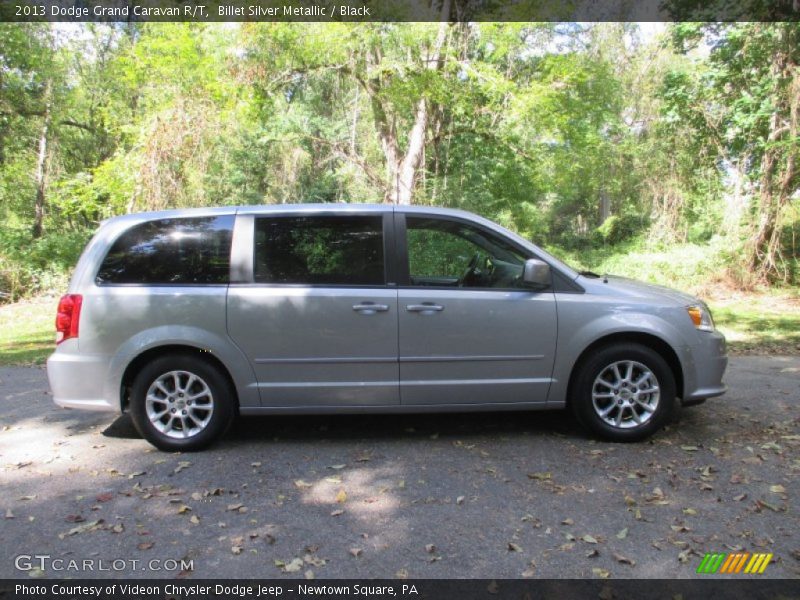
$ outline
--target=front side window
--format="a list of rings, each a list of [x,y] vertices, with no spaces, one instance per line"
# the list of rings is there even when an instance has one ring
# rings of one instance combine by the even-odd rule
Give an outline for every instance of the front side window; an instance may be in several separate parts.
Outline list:
[[[254,278],[256,283],[317,285],[385,285],[382,216],[304,216],[300,217],[261,217],[256,220],[255,235]]]
[[[480,229],[454,221],[431,218],[408,217],[406,221],[410,281],[413,286],[480,288],[521,288],[525,256],[509,243],[500,237]]]
[[[111,247],[102,264],[96,277],[97,284],[224,284],[229,282],[230,253],[234,215],[216,217],[160,219],[136,225],[122,234]]]

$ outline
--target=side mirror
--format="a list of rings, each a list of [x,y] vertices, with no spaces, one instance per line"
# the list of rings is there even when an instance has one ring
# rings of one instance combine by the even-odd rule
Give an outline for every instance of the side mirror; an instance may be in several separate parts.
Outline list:
[[[529,259],[524,262],[523,276],[522,278],[524,283],[538,287],[548,287],[551,283],[551,275],[550,266],[545,262],[538,259]]]

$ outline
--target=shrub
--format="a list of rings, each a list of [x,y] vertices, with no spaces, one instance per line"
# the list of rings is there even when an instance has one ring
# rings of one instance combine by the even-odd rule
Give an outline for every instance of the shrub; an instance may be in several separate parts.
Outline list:
[[[72,270],[92,232],[87,229],[70,231],[50,232],[36,240],[32,240],[28,231],[21,228],[10,228],[0,231],[0,302],[13,302],[26,297],[47,294],[59,294],[66,289]]]

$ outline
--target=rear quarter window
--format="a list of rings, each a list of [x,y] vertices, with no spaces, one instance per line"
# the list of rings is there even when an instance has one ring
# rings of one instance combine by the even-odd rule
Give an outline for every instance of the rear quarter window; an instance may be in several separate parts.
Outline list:
[[[226,284],[229,280],[230,254],[234,215],[216,217],[176,218],[150,221],[137,225],[126,231],[115,241],[106,256],[96,276],[97,284]]]
[[[344,216],[261,217],[256,220],[254,254],[255,263],[254,278],[256,283],[314,285],[350,285],[381,286],[385,284],[384,260],[383,216]]]

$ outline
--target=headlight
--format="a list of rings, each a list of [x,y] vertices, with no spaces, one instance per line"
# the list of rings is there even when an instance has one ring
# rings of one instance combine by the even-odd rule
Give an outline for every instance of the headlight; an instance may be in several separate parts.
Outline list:
[[[707,331],[714,331],[714,325],[710,310],[703,304],[699,304],[695,305],[687,306],[687,311],[694,325],[698,330]]]

